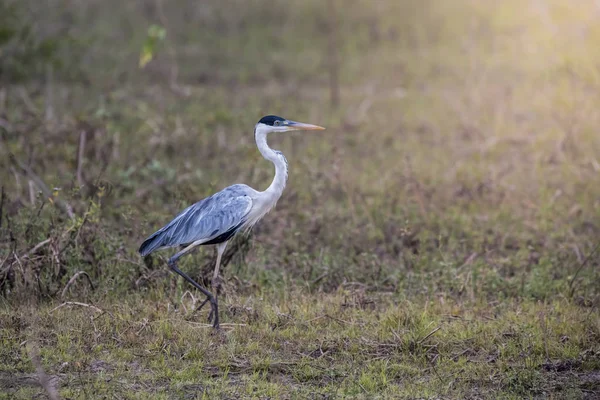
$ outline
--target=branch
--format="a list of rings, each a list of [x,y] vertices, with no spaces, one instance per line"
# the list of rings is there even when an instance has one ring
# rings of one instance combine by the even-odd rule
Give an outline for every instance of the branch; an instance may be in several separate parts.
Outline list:
[[[89,284],[93,291],[94,290],[95,290],[94,286],[90,277],[85,271],[80,271],[78,272],[72,276],[66,285],[61,294],[61,301],[65,296],[67,292],[70,287],[76,280],[79,276],[84,275],[87,279]]]
[[[46,198],[50,199],[71,219],[75,218],[72,208],[67,202],[59,198],[54,196],[51,191],[48,187],[38,175],[34,173],[32,169],[28,166],[22,163],[11,153],[9,153],[9,157],[12,163],[26,176],[35,183],[42,192]]]
[[[4,186],[2,186],[0,190],[0,228],[2,227],[3,213],[3,208],[4,204],[5,196]]]
[[[23,257],[27,257],[33,254],[39,249],[47,244],[51,241],[51,238],[49,238],[37,244],[31,249],[21,256]]]
[[[76,178],[79,186],[82,187],[84,186],[83,173],[82,174],[84,160],[85,156],[85,150],[87,134],[85,129],[80,132],[78,154],[77,159],[77,163]]]
[[[51,313],[65,306],[70,305],[74,305],[91,308],[92,309],[98,312],[102,312],[104,311],[95,306],[89,304],[78,302],[65,302],[51,310],[50,313]]]

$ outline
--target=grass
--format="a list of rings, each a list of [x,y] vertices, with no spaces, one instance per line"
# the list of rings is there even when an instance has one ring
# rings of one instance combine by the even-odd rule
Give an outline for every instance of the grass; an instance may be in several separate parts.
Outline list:
[[[255,1],[252,8],[236,1],[181,2],[181,8],[151,6],[136,0],[128,7],[111,1],[65,4],[56,0],[35,19],[34,32],[72,34],[61,48],[62,67],[55,66],[55,79],[37,79],[0,86],[0,180],[4,193],[0,207],[0,398],[29,398],[43,394],[35,367],[43,367],[62,397],[173,398],[596,398],[600,392],[600,333],[599,300],[600,168],[598,38],[597,7],[558,0],[543,2],[377,2],[356,0],[325,13],[318,2]],[[291,166],[288,186],[276,209],[236,246],[229,246],[231,261],[224,269],[225,293],[220,297],[224,333],[213,334],[190,288],[166,270],[166,252],[142,261],[135,251],[143,239],[187,205],[237,181],[264,189],[272,178],[272,167],[255,151],[251,125],[270,112],[328,127],[324,134],[270,137],[270,145],[285,152]],[[330,106],[327,82],[330,17],[337,17],[341,107]],[[149,24],[165,26],[168,40],[145,70],[139,70],[137,57]],[[179,267],[204,281],[215,255],[205,249],[183,260]],[[39,192],[23,165],[45,182],[51,194]],[[83,275],[68,283],[79,270],[90,275],[94,291]],[[71,205],[75,218],[66,217],[61,201]],[[39,347],[41,363],[31,361]]]
[[[53,305],[45,305],[36,311],[2,312],[3,368],[4,384],[30,375],[33,367],[26,354],[26,341],[39,343],[47,368],[63,382],[61,393],[70,398],[97,396],[171,398],[175,397],[208,398],[303,398],[307,397],[466,398],[479,396],[501,398],[545,397],[572,398],[583,397],[597,382],[598,357],[592,349],[596,346],[600,329],[595,313],[562,300],[540,303],[509,301],[492,305],[482,302],[467,305],[443,298],[416,303],[393,293],[368,294],[359,289],[341,289],[333,293],[310,296],[301,291],[255,296],[235,296],[224,312],[226,320],[223,334],[215,334],[208,324],[199,323],[205,316],[194,312],[189,297],[175,309],[168,299],[132,296],[123,302],[103,302],[101,311],[71,305],[53,311]],[[8,393],[11,398],[27,398],[38,392],[39,388],[26,385]]]

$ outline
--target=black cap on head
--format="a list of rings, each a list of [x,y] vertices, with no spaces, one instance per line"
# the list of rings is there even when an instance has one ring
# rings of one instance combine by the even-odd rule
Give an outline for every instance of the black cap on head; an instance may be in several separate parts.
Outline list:
[[[261,123],[266,125],[273,126],[276,120],[281,122],[285,121],[285,118],[273,115],[269,115],[261,118],[258,123]]]

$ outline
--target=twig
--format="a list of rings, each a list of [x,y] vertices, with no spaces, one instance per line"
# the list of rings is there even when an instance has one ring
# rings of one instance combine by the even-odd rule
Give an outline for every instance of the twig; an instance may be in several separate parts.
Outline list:
[[[438,331],[442,328],[441,327],[437,327],[428,334],[418,342],[420,344],[424,342]]]
[[[70,305],[74,305],[91,308],[96,311],[99,312],[104,312],[104,311],[97,307],[89,304],[78,302],[72,302],[68,301],[70,302],[65,302],[51,310],[49,313],[53,313],[55,311],[65,306]]]
[[[3,208],[4,204],[5,196],[4,186],[1,186],[0,193],[0,228],[2,227],[3,215]]]
[[[135,282],[135,286],[138,290],[141,286],[142,282],[146,281],[150,281],[150,279],[157,275],[159,276],[166,273],[166,271],[162,270],[157,270],[153,271],[148,274],[144,274],[139,277]],[[140,265],[138,263],[130,262],[136,265]],[[130,261],[125,259],[124,261]]]
[[[35,217],[33,215],[30,217],[25,230],[25,235],[24,233],[25,238],[29,238],[29,234],[33,226],[34,221],[38,220],[40,217],[41,212],[44,207],[45,203],[46,202],[41,202],[36,214]]]
[[[19,169],[37,185],[42,192],[46,198],[50,199],[64,212],[65,212],[70,219],[74,219],[75,215],[73,212],[72,207],[66,202],[58,197],[54,197],[51,191],[48,187],[38,175],[34,173],[32,169],[28,166],[22,163],[11,153],[9,153],[9,157],[12,163]]]
[[[93,291],[94,290],[95,290],[94,286],[90,277],[88,273],[84,271],[79,271],[73,275],[65,286],[61,294],[61,301],[65,296],[67,292],[70,287],[75,281],[79,276],[84,275],[87,279],[89,284]]]
[[[220,323],[220,327],[223,328],[233,328],[238,327],[247,326],[247,324],[241,323]],[[193,322],[194,321],[189,321],[183,320],[187,323],[196,326],[200,328],[213,328],[212,324]]]
[[[572,244],[573,249],[577,258],[577,261],[581,263],[583,262],[583,257],[579,248],[575,242],[574,244]],[[572,234],[573,236],[575,235],[573,234]]]
[[[327,8],[329,16],[328,37],[327,45],[328,49],[329,83],[330,89],[330,100],[332,108],[336,109],[339,107],[340,99],[339,74],[339,67],[337,39],[337,20],[335,0],[327,0]]]
[[[77,159],[77,163],[76,178],[79,186],[82,187],[84,186],[83,173],[82,174],[84,160],[85,156],[85,148],[87,135],[87,131],[84,129],[80,132],[78,154]]]
[[[544,350],[546,358],[546,362],[550,362],[550,358],[548,349],[547,340],[548,335],[546,322],[545,315],[544,311],[542,309],[539,314],[541,328],[543,336],[543,340]]]
[[[49,398],[52,400],[59,400],[60,397],[54,385],[46,373],[42,365],[38,345],[30,342],[27,347],[29,355],[33,363],[36,368],[36,372],[38,376],[39,381],[41,385],[47,393]]]
[[[438,355],[437,353],[431,361],[431,362],[432,370],[433,368],[435,374],[442,384],[445,384],[445,382],[439,374],[435,366],[435,363],[439,357],[439,353]]]
[[[45,113],[45,122],[52,121],[54,118],[54,109],[53,105],[54,101],[54,92],[53,88],[54,74],[53,68],[51,63],[46,63],[46,88],[45,98],[46,102]]]
[[[20,195],[22,191],[22,187],[20,178],[18,173],[16,169],[12,166],[11,165],[10,170],[13,174],[15,178],[15,182],[16,186],[17,197],[20,199]]]
[[[145,328],[146,330],[149,320],[147,318],[143,318],[142,322],[142,326],[141,327],[136,333],[137,337]]]
[[[332,316],[328,314],[325,314],[324,316],[337,322],[341,324],[352,325],[357,325],[361,326],[365,324],[359,323],[354,323],[343,320]]]
[[[36,107],[27,93],[27,92],[24,87],[20,87],[18,92],[24,104],[28,110],[29,111],[36,116],[39,116],[40,114],[39,110]]]
[[[23,275],[23,279],[27,284],[27,277],[25,273],[25,268],[24,270],[23,265],[20,260],[18,255],[14,249],[13,252],[12,250],[14,260],[15,260],[19,267],[21,271],[22,277]],[[12,266],[14,263],[14,262],[10,265]]]
[[[582,262],[572,278],[569,283],[569,297],[573,297],[573,296],[575,289],[574,283],[578,275],[587,263],[589,260],[596,252],[600,247],[600,241],[588,256]]]
[[[37,244],[32,248],[24,254],[23,253],[22,257],[28,257],[33,254],[42,247],[49,243],[51,240],[51,238],[49,238]]]
[[[37,244],[32,248],[25,253],[20,256],[23,258],[28,258],[38,250],[42,247],[50,243],[51,239],[49,238]],[[24,271],[21,263],[17,254],[15,252],[14,254],[14,259],[10,264],[8,268],[12,267],[14,263],[18,262],[24,274]],[[5,258],[4,262],[7,260]],[[4,264],[3,262],[0,266]],[[2,273],[4,272],[6,271],[2,271]]]
[[[195,309],[196,299],[190,291],[186,291],[181,297],[180,300],[182,307],[183,307],[186,314],[188,313],[187,307],[185,305],[184,301],[185,297],[189,295],[192,300],[192,309]]]
[[[12,263],[8,266],[6,270],[3,270],[2,268],[8,259],[11,255],[11,252],[7,252],[7,254],[3,261],[0,264],[0,277],[2,277],[6,271],[7,271],[12,267]]]
[[[324,314],[301,322],[304,324],[307,324],[314,321],[327,317],[328,316]]]
[[[312,283],[314,285],[318,283],[323,279],[329,275],[329,273],[327,272],[322,274],[313,280]]]
[[[35,188],[34,190],[35,185],[33,181],[31,180],[28,181],[29,196],[30,202],[33,207],[35,204]]]

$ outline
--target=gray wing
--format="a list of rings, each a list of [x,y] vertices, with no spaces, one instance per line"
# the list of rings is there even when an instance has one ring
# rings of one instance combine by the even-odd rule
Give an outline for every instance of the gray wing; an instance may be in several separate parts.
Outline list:
[[[245,185],[233,185],[211,196],[200,201],[185,209],[168,224],[146,239],[140,247],[139,252],[143,257],[160,248],[187,245],[197,241],[208,242],[221,236],[228,237],[232,236],[244,223],[252,206],[252,198],[248,195]]]

